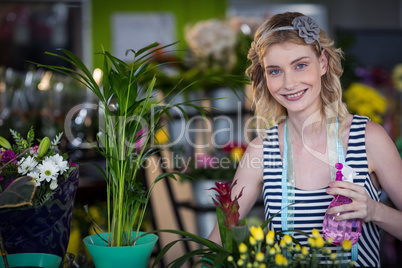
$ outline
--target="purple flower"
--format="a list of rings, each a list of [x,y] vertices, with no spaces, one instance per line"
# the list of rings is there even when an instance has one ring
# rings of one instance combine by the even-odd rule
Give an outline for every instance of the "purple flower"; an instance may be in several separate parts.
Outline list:
[[[17,158],[17,156],[13,151],[8,149],[8,150],[5,151],[2,155],[1,162],[5,162],[6,163],[13,159],[14,159],[13,164],[17,164],[18,162],[16,158]]]

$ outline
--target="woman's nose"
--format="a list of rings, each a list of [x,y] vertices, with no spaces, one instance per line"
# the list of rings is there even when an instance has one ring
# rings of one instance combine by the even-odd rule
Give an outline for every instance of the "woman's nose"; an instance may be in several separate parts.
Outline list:
[[[295,75],[287,73],[287,74],[284,75],[284,88],[288,90],[295,90],[297,88],[298,82],[297,77]]]

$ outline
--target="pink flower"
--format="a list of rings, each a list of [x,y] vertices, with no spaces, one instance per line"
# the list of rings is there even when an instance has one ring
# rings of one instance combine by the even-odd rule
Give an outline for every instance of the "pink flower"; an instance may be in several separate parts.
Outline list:
[[[138,132],[136,136],[135,149],[136,152],[139,153],[144,145],[144,144],[146,141],[147,136],[148,132],[148,128],[146,127],[144,127]]]
[[[231,197],[232,188],[236,185],[237,181],[235,181],[232,185],[230,180],[226,182],[215,182],[216,187],[212,188],[208,190],[214,190],[218,192],[218,195],[216,195],[216,199],[213,199],[214,204],[219,207],[224,211],[226,216],[225,220],[225,224],[230,230],[232,226],[238,226],[239,216],[240,218],[238,199],[242,196],[243,188],[239,195],[232,200]]]
[[[17,164],[18,162],[16,158],[17,158],[17,155],[11,150],[7,150],[2,154],[1,161],[1,162],[5,162],[6,163],[13,159],[15,160],[11,162],[14,164]]]
[[[38,156],[38,153],[39,145],[36,145],[30,148],[30,154],[36,156]]]

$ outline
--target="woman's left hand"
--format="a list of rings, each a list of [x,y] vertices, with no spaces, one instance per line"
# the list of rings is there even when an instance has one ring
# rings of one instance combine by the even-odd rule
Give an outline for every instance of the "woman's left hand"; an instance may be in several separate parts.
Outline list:
[[[326,212],[329,214],[335,214],[344,212],[348,212],[341,215],[336,216],[336,220],[340,221],[350,219],[359,218],[363,220],[364,222],[368,222],[372,220],[372,216],[376,207],[377,203],[375,200],[371,199],[364,187],[353,183],[342,181],[334,181],[329,183],[329,187],[326,191],[327,193],[335,196],[338,195],[342,195],[351,199],[352,203],[339,206],[333,207]]]

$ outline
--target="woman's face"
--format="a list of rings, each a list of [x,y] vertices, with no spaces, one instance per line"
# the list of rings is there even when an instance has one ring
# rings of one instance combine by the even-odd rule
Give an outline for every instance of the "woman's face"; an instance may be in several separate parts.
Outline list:
[[[318,59],[311,46],[300,45],[290,42],[272,45],[267,51],[263,58],[265,69],[265,76],[269,92],[282,106],[286,108],[289,114],[297,112],[311,114],[321,107],[321,100],[320,96],[321,86],[321,76],[325,74],[327,69],[327,59],[323,52]]]

